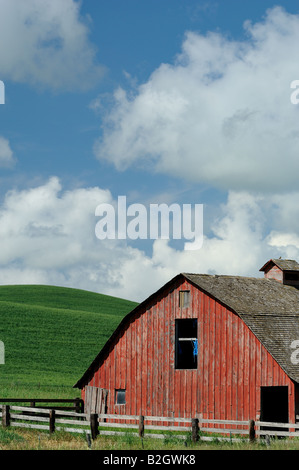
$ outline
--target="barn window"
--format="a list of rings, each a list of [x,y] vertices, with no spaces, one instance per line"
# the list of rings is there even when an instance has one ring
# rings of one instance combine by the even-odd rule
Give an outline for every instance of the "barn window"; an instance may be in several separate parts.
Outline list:
[[[118,405],[126,404],[126,399],[125,395],[126,391],[125,389],[118,389],[116,390],[115,391],[115,403]]]
[[[175,319],[175,369],[196,369],[197,367],[198,346],[197,331],[197,319]]]
[[[285,276],[285,280],[290,281],[299,281],[299,274],[297,273],[287,272],[283,275]]]
[[[190,302],[190,291],[186,290],[179,292],[179,307],[188,307]]]

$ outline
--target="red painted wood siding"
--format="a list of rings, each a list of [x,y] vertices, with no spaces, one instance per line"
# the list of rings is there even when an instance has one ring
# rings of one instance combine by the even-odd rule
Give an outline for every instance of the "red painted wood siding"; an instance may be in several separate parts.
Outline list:
[[[200,417],[205,418],[243,420],[258,419],[260,411],[260,386],[289,386],[289,421],[294,422],[295,391],[293,383],[240,318],[235,314],[191,284],[186,281],[172,290],[167,291],[152,304],[135,316],[119,336],[113,347],[88,384],[108,389],[108,413],[155,416]],[[198,318],[198,364],[196,370],[175,370],[175,319]],[[179,290],[191,290],[191,302],[189,308],[179,308]],[[126,389],[126,405],[115,405],[115,389]]]
[[[274,279],[279,282],[283,282],[283,272],[278,266],[274,265],[267,271],[265,271],[264,276],[266,278],[270,279]]]

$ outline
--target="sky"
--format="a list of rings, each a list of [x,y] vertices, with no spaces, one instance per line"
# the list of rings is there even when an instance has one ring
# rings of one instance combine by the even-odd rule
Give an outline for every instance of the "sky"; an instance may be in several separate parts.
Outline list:
[[[296,90],[290,86],[299,76],[299,9],[297,1],[219,0],[0,0],[0,79],[5,85],[5,102],[0,108],[0,284],[47,284],[84,289],[137,301],[143,300],[180,272],[253,276],[261,276],[259,270],[269,259],[281,257],[299,260],[299,104],[291,99]],[[98,239],[95,229],[97,222],[96,208],[105,204],[116,209],[119,196],[126,196],[127,205],[138,204],[149,210],[150,204],[203,205],[203,242],[198,250],[184,250],[184,240],[166,239]]]

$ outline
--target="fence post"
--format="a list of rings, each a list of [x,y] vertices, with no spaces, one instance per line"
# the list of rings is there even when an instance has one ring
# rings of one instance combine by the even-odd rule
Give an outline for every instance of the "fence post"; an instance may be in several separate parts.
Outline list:
[[[142,416],[139,416],[139,437],[143,438],[144,436],[144,416],[140,415]]]
[[[82,411],[81,407],[81,403],[80,398],[75,398],[74,400],[74,404],[75,412],[77,413],[81,413]]]
[[[199,420],[197,418],[193,418],[192,421],[192,442],[194,443],[198,441],[199,437]]]
[[[50,409],[49,416],[49,430],[50,434],[51,434],[55,432],[55,411],[53,408],[51,411]]]
[[[8,405],[3,405],[2,408],[2,426],[5,427],[9,427],[10,425],[10,406]]]
[[[90,419],[91,435],[91,436],[94,441],[97,437],[99,433],[98,426],[98,414],[94,413],[90,415]]]
[[[250,442],[255,442],[255,436],[256,438],[255,431],[255,421],[253,420],[249,420],[249,438]]]

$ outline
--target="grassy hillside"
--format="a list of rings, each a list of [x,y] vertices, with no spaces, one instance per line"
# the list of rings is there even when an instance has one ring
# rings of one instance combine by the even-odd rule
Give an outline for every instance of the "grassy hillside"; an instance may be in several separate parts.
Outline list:
[[[78,396],[79,392],[72,389],[73,385],[81,376],[125,315],[135,307],[136,303],[117,298],[80,290],[60,287],[27,285],[29,286],[0,286],[0,340],[5,344],[5,364],[0,366],[0,397],[60,397],[58,398]]]

